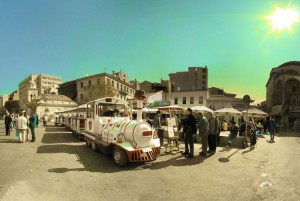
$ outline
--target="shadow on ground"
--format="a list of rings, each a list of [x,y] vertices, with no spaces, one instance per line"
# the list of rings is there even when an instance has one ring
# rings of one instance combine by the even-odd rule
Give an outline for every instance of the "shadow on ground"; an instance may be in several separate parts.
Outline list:
[[[59,167],[50,169],[47,171],[54,173],[65,173],[71,171],[79,171],[100,172],[110,173],[122,171],[142,170],[141,166],[147,163],[130,163],[125,167],[119,167],[115,165],[111,156],[111,155],[99,152],[95,152],[84,144],[80,145],[72,145],[58,144],[56,145],[45,145],[38,147],[37,154],[52,154],[63,153],[72,154],[76,155],[77,159],[83,166],[82,168],[71,168]]]

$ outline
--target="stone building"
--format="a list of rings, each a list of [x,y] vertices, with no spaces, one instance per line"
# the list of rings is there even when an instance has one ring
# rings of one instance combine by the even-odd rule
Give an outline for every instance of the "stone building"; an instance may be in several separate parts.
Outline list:
[[[9,99],[9,95],[8,94],[4,94],[0,96],[0,107],[3,107],[5,105],[6,101],[10,100]]]
[[[282,64],[278,67],[272,68],[269,78],[266,85],[266,110],[273,116],[279,120],[283,123],[285,127],[292,127],[295,120],[300,120],[300,61],[291,61]]]
[[[61,84],[58,90],[60,94],[65,95],[75,101],[80,105],[85,103],[90,100],[96,99],[105,96],[114,96],[123,99],[123,100],[132,99],[136,90],[136,83],[138,82],[132,81],[130,83],[127,74],[123,72],[114,72],[114,70],[112,74],[102,73],[84,77],[71,81]]]
[[[47,116],[50,121],[54,119],[55,112],[59,112],[76,107],[77,107],[77,103],[68,97],[64,95],[50,94],[44,94],[37,97],[38,100],[39,98],[39,104],[36,110],[36,112],[40,118],[45,115]]]
[[[19,84],[19,99],[21,108],[27,109],[26,108],[26,106],[24,102],[29,101],[30,101],[35,98],[51,89],[57,88],[62,82],[62,81],[61,77],[52,75],[42,74],[31,74],[22,81]]]
[[[237,99],[236,94],[228,93],[224,92],[224,90],[219,88],[214,87],[210,87],[208,91],[207,107],[211,108],[212,110],[216,110],[227,107],[232,107],[240,111],[245,110],[246,108],[246,106],[242,98],[238,98]]]
[[[208,87],[208,69],[205,65],[205,67],[189,67],[187,72],[182,72],[170,73],[169,75],[172,89],[172,93],[174,91],[207,91]]]

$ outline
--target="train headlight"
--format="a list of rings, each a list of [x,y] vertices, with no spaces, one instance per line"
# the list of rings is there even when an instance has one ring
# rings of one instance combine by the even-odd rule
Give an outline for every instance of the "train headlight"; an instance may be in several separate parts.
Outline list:
[[[125,136],[121,133],[120,132],[117,136],[117,141],[118,143],[122,143],[123,141],[123,137]]]
[[[152,137],[152,131],[143,131],[143,137]]]

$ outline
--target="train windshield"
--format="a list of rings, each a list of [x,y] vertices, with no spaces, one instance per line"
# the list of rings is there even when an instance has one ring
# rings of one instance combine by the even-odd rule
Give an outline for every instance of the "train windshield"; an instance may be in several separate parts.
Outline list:
[[[98,116],[113,117],[124,117],[125,112],[128,112],[126,111],[125,110],[125,105],[119,104],[110,104],[105,103],[101,104],[98,104],[98,113],[97,111]]]

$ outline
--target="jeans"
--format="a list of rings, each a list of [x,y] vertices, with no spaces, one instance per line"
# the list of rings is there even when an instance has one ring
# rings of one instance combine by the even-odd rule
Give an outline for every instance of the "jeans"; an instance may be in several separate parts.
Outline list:
[[[194,147],[193,134],[190,134],[186,133],[185,136],[184,140],[185,144],[185,153],[189,153],[190,155],[194,155]]]
[[[30,127],[32,137],[32,141],[35,141],[35,128],[34,127]]]

